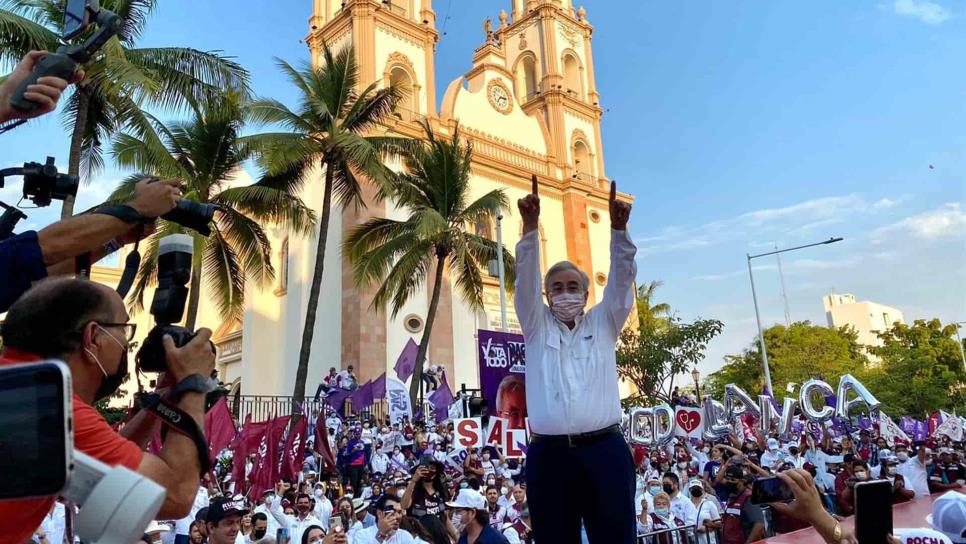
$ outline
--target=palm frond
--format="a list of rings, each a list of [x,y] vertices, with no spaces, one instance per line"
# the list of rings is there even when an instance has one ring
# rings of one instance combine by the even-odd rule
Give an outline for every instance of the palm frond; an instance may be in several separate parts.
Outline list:
[[[8,0],[0,0],[0,63],[15,64],[31,50],[45,50],[52,51],[56,49],[58,42],[57,34],[35,21],[32,15],[36,15],[36,11],[25,6],[22,1]]]
[[[358,134],[363,134],[370,130],[380,122],[386,120],[396,107],[403,96],[403,91],[398,87],[393,85],[377,90],[375,83],[361,93],[361,98],[353,103],[346,114],[342,124],[344,130]]]
[[[315,213],[300,199],[288,192],[270,187],[255,184],[247,186],[227,189],[220,191],[218,195],[212,198],[212,202],[225,209],[231,209],[257,221],[265,223],[275,223],[299,234],[310,234],[314,229],[316,218]]]
[[[483,306],[483,281],[480,266],[465,244],[460,240],[456,240],[450,253],[450,269],[461,299],[469,305],[473,310],[481,310]]]
[[[204,244],[202,261],[204,282],[206,287],[211,293],[211,298],[214,302],[219,315],[223,316],[225,320],[241,318],[244,308],[244,295],[245,277],[239,257],[218,226],[216,226]]]
[[[122,20],[120,35],[125,42],[133,43],[142,35],[148,18],[155,6],[155,0],[105,0],[101,4],[119,16]]]
[[[305,136],[314,132],[317,128],[310,124],[300,115],[292,111],[280,101],[273,99],[260,98],[251,102],[248,107],[252,122],[258,124],[269,124],[278,125]]]
[[[226,91],[237,91],[246,95],[250,90],[250,74],[239,64],[230,57],[224,56],[218,51],[202,51],[190,48],[178,47],[166,47],[162,48],[139,48],[126,50],[126,55],[129,62],[151,76],[156,81],[157,89],[146,96],[150,103],[162,108],[179,108],[187,106],[193,101],[200,103],[218,96]]]
[[[242,265],[242,273],[251,278],[262,288],[275,278],[275,272],[271,262],[271,244],[266,234],[259,223],[230,208],[223,208],[216,221],[218,230],[223,238],[230,244],[239,261]]]
[[[491,220],[502,210],[509,209],[509,200],[503,189],[496,189],[482,196],[472,203],[464,208],[460,214],[460,218],[461,222],[467,225],[472,225],[479,220]]]
[[[388,273],[385,280],[374,295],[372,308],[383,309],[389,304],[391,308],[391,316],[394,320],[412,296],[418,292],[420,287],[426,279],[433,253],[431,243],[423,241],[415,243],[404,253],[399,258]]]

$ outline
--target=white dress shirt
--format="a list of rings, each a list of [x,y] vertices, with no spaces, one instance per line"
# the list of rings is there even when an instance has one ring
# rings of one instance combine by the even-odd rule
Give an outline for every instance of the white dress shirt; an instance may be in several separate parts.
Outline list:
[[[685,522],[686,525],[695,525],[697,518],[697,510],[692,501],[680,491],[671,501],[670,506],[670,510],[673,516],[678,518]]]
[[[901,474],[905,480],[907,489],[912,489],[915,493],[915,498],[917,498],[929,495],[928,482],[926,470],[925,466],[920,462],[918,456],[912,456],[906,461],[899,464],[897,468],[897,473]]]
[[[195,521],[195,517],[198,511],[209,506],[209,495],[207,489],[200,485],[188,516],[177,520],[175,524],[175,534],[188,536],[191,523]]]
[[[304,519],[300,519],[296,516],[285,515],[281,506],[281,498],[277,494],[271,504],[270,512],[278,523],[280,527],[287,527],[289,531],[290,542],[301,542],[303,532],[313,525],[318,525],[324,528],[328,527],[311,513]]]
[[[374,452],[370,462],[373,473],[377,473],[386,474],[389,464],[389,456],[382,452]]]
[[[54,503],[53,510],[46,515],[41,525],[46,534],[49,544],[61,544],[64,542],[66,527],[66,508],[60,501]]]
[[[359,531],[352,536],[351,544],[414,544],[416,539],[408,532],[402,529],[395,531],[391,537],[381,541],[377,539],[378,531],[378,525],[373,526]]]
[[[555,318],[543,300],[542,278],[540,272],[538,232],[534,230],[525,234],[516,247],[517,273],[514,303],[525,339],[527,358],[526,372],[528,413],[531,431],[547,435],[578,434],[602,429],[621,422],[622,413],[619,396],[615,344],[635,301],[633,287],[637,269],[635,261],[636,249],[627,231],[611,231],[609,278],[601,302],[577,319],[576,327],[572,330]]]

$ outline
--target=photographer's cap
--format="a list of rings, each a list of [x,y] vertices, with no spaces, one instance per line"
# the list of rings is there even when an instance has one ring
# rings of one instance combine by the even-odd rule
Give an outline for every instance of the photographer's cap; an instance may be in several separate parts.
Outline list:
[[[481,510],[486,510],[486,500],[483,495],[477,491],[470,489],[461,489],[455,501],[447,502],[445,506],[452,508],[457,508]]]
[[[937,531],[942,533],[950,539],[953,543],[962,544],[966,543],[966,495],[953,491],[949,491],[933,501],[931,514],[927,516],[926,521]]]
[[[210,502],[205,522],[216,523],[227,517],[234,515],[242,516],[248,513],[244,500],[229,498],[216,498]]]

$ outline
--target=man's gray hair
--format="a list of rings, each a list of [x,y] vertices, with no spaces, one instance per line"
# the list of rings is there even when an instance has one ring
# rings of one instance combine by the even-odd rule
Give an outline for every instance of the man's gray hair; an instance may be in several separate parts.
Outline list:
[[[581,285],[584,291],[589,291],[589,278],[586,273],[581,270],[570,261],[561,261],[550,267],[546,273],[544,280],[545,289],[549,289],[550,282],[550,278],[553,274],[569,270],[573,270],[577,272],[580,278]]]

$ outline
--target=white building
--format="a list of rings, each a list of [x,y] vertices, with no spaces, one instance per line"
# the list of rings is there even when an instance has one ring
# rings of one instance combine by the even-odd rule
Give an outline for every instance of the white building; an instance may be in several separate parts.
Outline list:
[[[878,338],[877,333],[888,330],[896,323],[904,324],[902,312],[895,308],[869,301],[856,301],[855,296],[851,294],[837,294],[833,292],[823,297],[823,304],[825,309],[829,327],[851,326],[858,332],[858,342],[867,346],[881,346],[882,342]]]

